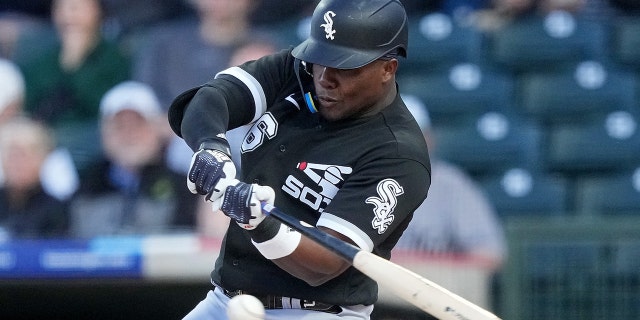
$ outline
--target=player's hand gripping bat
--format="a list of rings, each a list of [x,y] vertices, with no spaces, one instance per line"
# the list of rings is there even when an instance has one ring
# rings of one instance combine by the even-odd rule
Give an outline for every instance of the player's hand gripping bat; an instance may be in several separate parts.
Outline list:
[[[347,260],[350,264],[385,288],[424,311],[442,320],[500,320],[497,316],[468,301],[433,282],[397,264],[366,251],[360,249],[304,222],[298,220],[288,215],[270,204],[262,203],[263,213],[270,215]]]

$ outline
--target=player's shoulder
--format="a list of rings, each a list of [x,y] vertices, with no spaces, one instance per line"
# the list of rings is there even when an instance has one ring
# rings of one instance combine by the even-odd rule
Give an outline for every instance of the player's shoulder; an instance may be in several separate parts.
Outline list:
[[[423,135],[417,123],[410,112],[398,96],[393,103],[382,112],[386,126],[393,138],[399,156],[411,157],[422,162],[429,163],[428,149]]]

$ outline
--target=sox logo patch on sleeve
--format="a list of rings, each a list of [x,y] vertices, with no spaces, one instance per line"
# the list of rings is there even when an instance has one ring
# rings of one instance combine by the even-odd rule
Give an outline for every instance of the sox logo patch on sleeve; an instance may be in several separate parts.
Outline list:
[[[379,234],[383,234],[387,230],[389,225],[394,221],[394,217],[393,213],[397,204],[397,196],[402,195],[404,192],[403,188],[398,182],[393,179],[388,178],[379,182],[377,186],[378,197],[368,197],[365,201],[366,203],[374,205],[373,214],[374,212],[374,218],[372,221],[372,227],[377,230]]]

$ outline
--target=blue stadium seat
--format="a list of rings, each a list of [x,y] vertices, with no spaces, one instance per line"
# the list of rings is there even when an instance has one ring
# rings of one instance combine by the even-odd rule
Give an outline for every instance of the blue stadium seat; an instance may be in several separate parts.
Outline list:
[[[580,19],[567,12],[559,11],[554,11],[547,15],[535,15],[515,20],[490,35],[488,48],[489,52],[488,57],[495,62],[516,72],[545,69],[553,70],[567,62],[579,60],[594,59],[604,56],[606,39],[605,29],[597,23]]]
[[[449,124],[445,126],[437,126],[434,131],[438,145],[437,149],[438,155],[453,162],[464,168],[472,174],[477,176],[502,170],[507,167],[518,166],[534,167],[540,164],[540,151],[541,129],[534,123],[530,123],[512,114],[491,111],[481,114],[473,115],[458,122]]]
[[[574,63],[571,69],[554,72],[532,72],[524,73],[519,76],[518,101],[524,112],[546,122],[573,122],[583,120],[593,113],[603,113],[618,110],[633,110],[638,104],[637,79],[633,73],[616,68],[609,64],[591,60]]]
[[[640,70],[640,16],[619,17],[614,23],[612,49],[614,57],[617,61]]]
[[[640,269],[640,240],[622,240],[614,246],[613,269],[613,273],[637,274]]]
[[[559,124],[550,127],[548,134],[549,138],[546,151],[548,168],[552,170],[577,173],[598,170],[616,170],[635,165],[640,157],[640,128],[638,124],[639,115],[626,111],[616,111],[607,114],[601,115],[585,123]]]
[[[479,181],[502,219],[507,219],[515,217],[560,216],[566,214],[570,209],[569,201],[570,197],[569,180],[559,175],[551,175],[539,170],[532,170],[521,167],[513,167],[484,178]]]
[[[588,176],[578,179],[576,183],[576,205],[579,213],[587,215],[633,215],[640,216],[640,166],[607,174]],[[638,259],[640,262],[640,255]]]
[[[448,68],[452,65],[463,62],[473,62],[477,60],[482,50],[483,37],[479,31],[469,26],[462,26],[458,24],[448,15],[441,13],[432,13],[422,16],[409,16],[409,43],[410,48],[406,61],[402,61],[400,68],[400,73],[421,73],[437,69]]]
[[[428,106],[434,124],[451,121],[451,118],[490,111],[502,111],[513,108],[514,92],[514,82],[511,76],[485,66],[471,63],[461,63],[453,66],[448,69],[406,76],[399,76],[398,81],[401,91],[419,97]]]

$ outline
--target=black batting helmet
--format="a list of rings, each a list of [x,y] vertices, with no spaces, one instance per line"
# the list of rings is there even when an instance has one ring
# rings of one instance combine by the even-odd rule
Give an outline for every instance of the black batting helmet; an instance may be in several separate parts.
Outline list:
[[[404,7],[399,0],[321,0],[313,12],[309,38],[294,48],[292,54],[296,58],[311,63],[338,69],[351,69],[358,68],[397,50],[397,54],[406,57],[408,40],[408,19]]]

